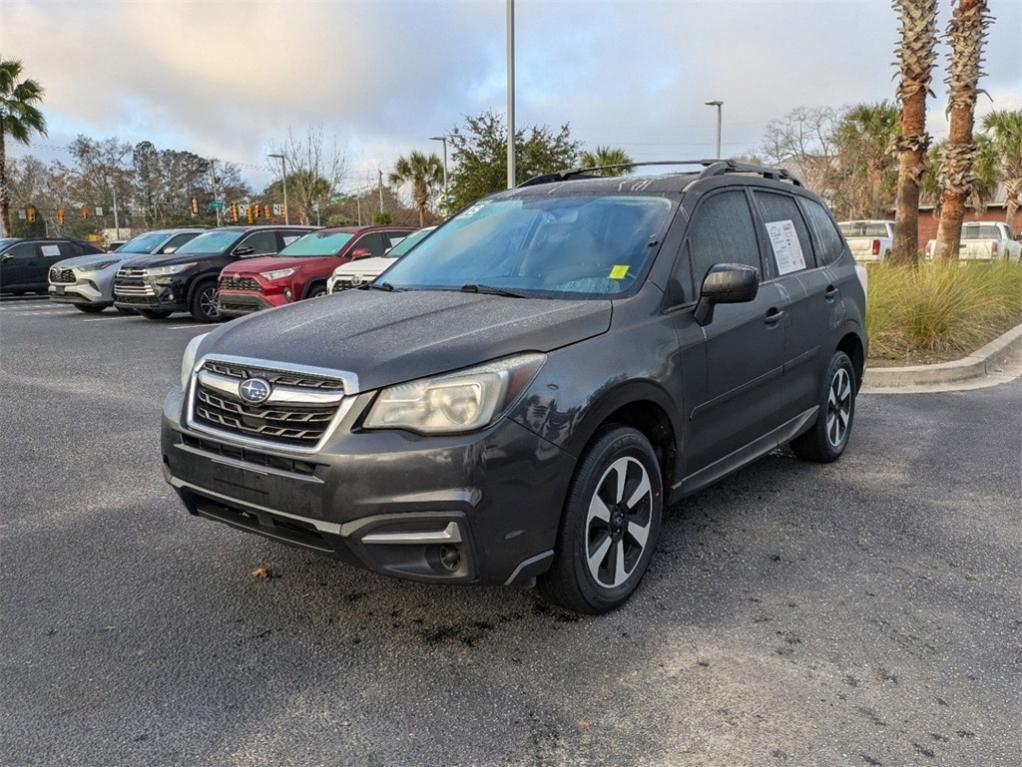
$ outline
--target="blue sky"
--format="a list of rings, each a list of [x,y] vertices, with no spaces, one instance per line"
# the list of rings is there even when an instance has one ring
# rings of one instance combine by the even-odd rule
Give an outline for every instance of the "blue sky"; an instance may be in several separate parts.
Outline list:
[[[319,126],[347,152],[349,186],[355,187],[410,149],[439,149],[428,138],[483,110],[505,111],[504,0],[465,2],[88,2],[4,1],[0,55],[23,59],[27,72],[45,84],[50,135],[31,151],[51,159],[78,132],[189,150],[239,163],[257,189],[271,177],[264,155],[292,129]],[[574,134],[588,145],[609,144],[623,147],[636,159],[690,158],[713,154],[714,114],[703,101],[724,100],[724,154],[755,150],[769,121],[798,105],[834,106],[893,97],[892,64],[897,22],[888,0],[759,2],[551,2],[517,1],[518,123],[571,123]],[[1022,4],[1015,0],[990,0],[996,21],[988,43],[985,86],[995,101],[981,99],[979,110],[1022,107]],[[943,72],[937,70],[930,108],[930,131],[938,137],[945,135]],[[941,2],[940,28],[950,19],[950,2]]]

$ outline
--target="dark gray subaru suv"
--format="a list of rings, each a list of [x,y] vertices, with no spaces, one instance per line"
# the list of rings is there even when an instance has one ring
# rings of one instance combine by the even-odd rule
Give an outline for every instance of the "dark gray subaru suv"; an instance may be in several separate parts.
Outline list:
[[[700,172],[595,179],[588,170],[550,174],[483,200],[460,212],[367,287],[246,317],[191,341],[182,360],[181,385],[164,405],[162,447],[165,476],[191,512],[388,575],[434,582],[524,583],[536,578],[544,596],[572,610],[597,613],[619,606],[635,591],[655,550],[664,507],[787,442],[802,459],[824,462],[839,458],[848,442],[865,357],[864,290],[847,247],[825,205],[786,172],[727,162],[703,163]]]

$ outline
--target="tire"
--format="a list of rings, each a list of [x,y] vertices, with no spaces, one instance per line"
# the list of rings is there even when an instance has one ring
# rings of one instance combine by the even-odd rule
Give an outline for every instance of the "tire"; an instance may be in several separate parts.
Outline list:
[[[133,316],[138,314],[138,311],[133,309],[121,307],[116,307],[116,310],[119,314],[129,316]]]
[[[307,294],[306,298],[315,298],[323,296],[327,294],[327,290],[325,284],[318,284],[310,288]]]
[[[851,360],[844,352],[838,351],[833,355],[823,380],[819,401],[820,410],[816,421],[810,429],[789,444],[797,457],[803,460],[821,463],[833,462],[842,455],[848,443],[854,419],[856,388],[856,375]]]
[[[633,428],[613,425],[598,432],[577,467],[563,512],[553,562],[550,570],[538,579],[537,587],[545,599],[566,609],[580,613],[599,614],[615,609],[629,599],[640,583],[654,551],[661,526],[663,495],[660,466],[652,447],[644,435]],[[623,490],[618,483],[622,469],[625,477]]]
[[[224,317],[220,311],[217,302],[217,282],[210,280],[196,286],[193,292],[190,303],[190,314],[196,321],[204,323],[214,323],[223,321]]]
[[[81,312],[89,314],[96,314],[102,312],[106,308],[104,305],[82,304],[74,304],[74,307]]]
[[[171,312],[164,310],[153,310],[141,309],[137,312],[145,318],[149,320],[163,320],[170,316]]]

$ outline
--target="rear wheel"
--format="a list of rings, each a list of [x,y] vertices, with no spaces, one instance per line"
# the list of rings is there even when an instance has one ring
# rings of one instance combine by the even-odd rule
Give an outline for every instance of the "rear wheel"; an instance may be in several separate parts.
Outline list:
[[[102,305],[84,304],[74,304],[75,308],[83,313],[94,314],[102,312],[106,307]]]
[[[641,432],[625,426],[612,426],[599,433],[579,465],[572,483],[560,528],[554,560],[550,571],[541,577],[537,584],[541,594],[550,601],[575,612],[598,614],[614,609],[624,603],[637,588],[649,564],[660,530],[663,500],[661,472],[653,447]]]
[[[190,305],[190,313],[195,320],[206,323],[220,322],[223,318],[218,305],[218,293],[216,281],[207,281],[197,286],[193,293]]]
[[[856,374],[851,360],[844,352],[838,351],[833,355],[823,382],[823,387],[819,397],[819,410],[817,420],[811,429],[791,442],[791,447],[797,457],[804,460],[823,463],[835,461],[842,455],[847,445],[853,422],[856,391]]]
[[[155,310],[141,309],[137,312],[145,318],[151,320],[163,320],[170,316],[171,312],[164,310]]]

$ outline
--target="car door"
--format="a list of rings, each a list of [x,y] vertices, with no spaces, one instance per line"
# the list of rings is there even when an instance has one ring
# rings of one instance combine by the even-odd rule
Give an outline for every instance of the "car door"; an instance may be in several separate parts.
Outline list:
[[[761,236],[765,243],[766,265],[770,279],[783,287],[789,297],[789,331],[786,336],[784,359],[784,384],[781,390],[781,410],[784,420],[792,419],[817,404],[820,358],[825,355],[829,358],[830,349],[824,349],[825,341],[829,338],[830,312],[838,292],[822,256],[819,264],[809,229],[795,196],[778,191],[755,189],[753,193]]]
[[[705,350],[705,387],[703,397],[687,404],[688,431],[685,440],[687,474],[707,467],[768,433],[780,424],[779,409],[787,316],[788,297],[778,283],[763,282],[753,302],[716,305],[711,322],[703,327]],[[693,297],[698,297],[700,287],[709,268],[718,263],[739,263],[755,267],[763,274],[760,243],[747,193],[743,188],[731,187],[705,194],[697,201],[686,235],[681,263],[690,266]]]
[[[31,281],[33,273],[39,260],[37,243],[31,242],[16,243],[0,255],[0,287],[4,290],[23,289],[31,286]]]

